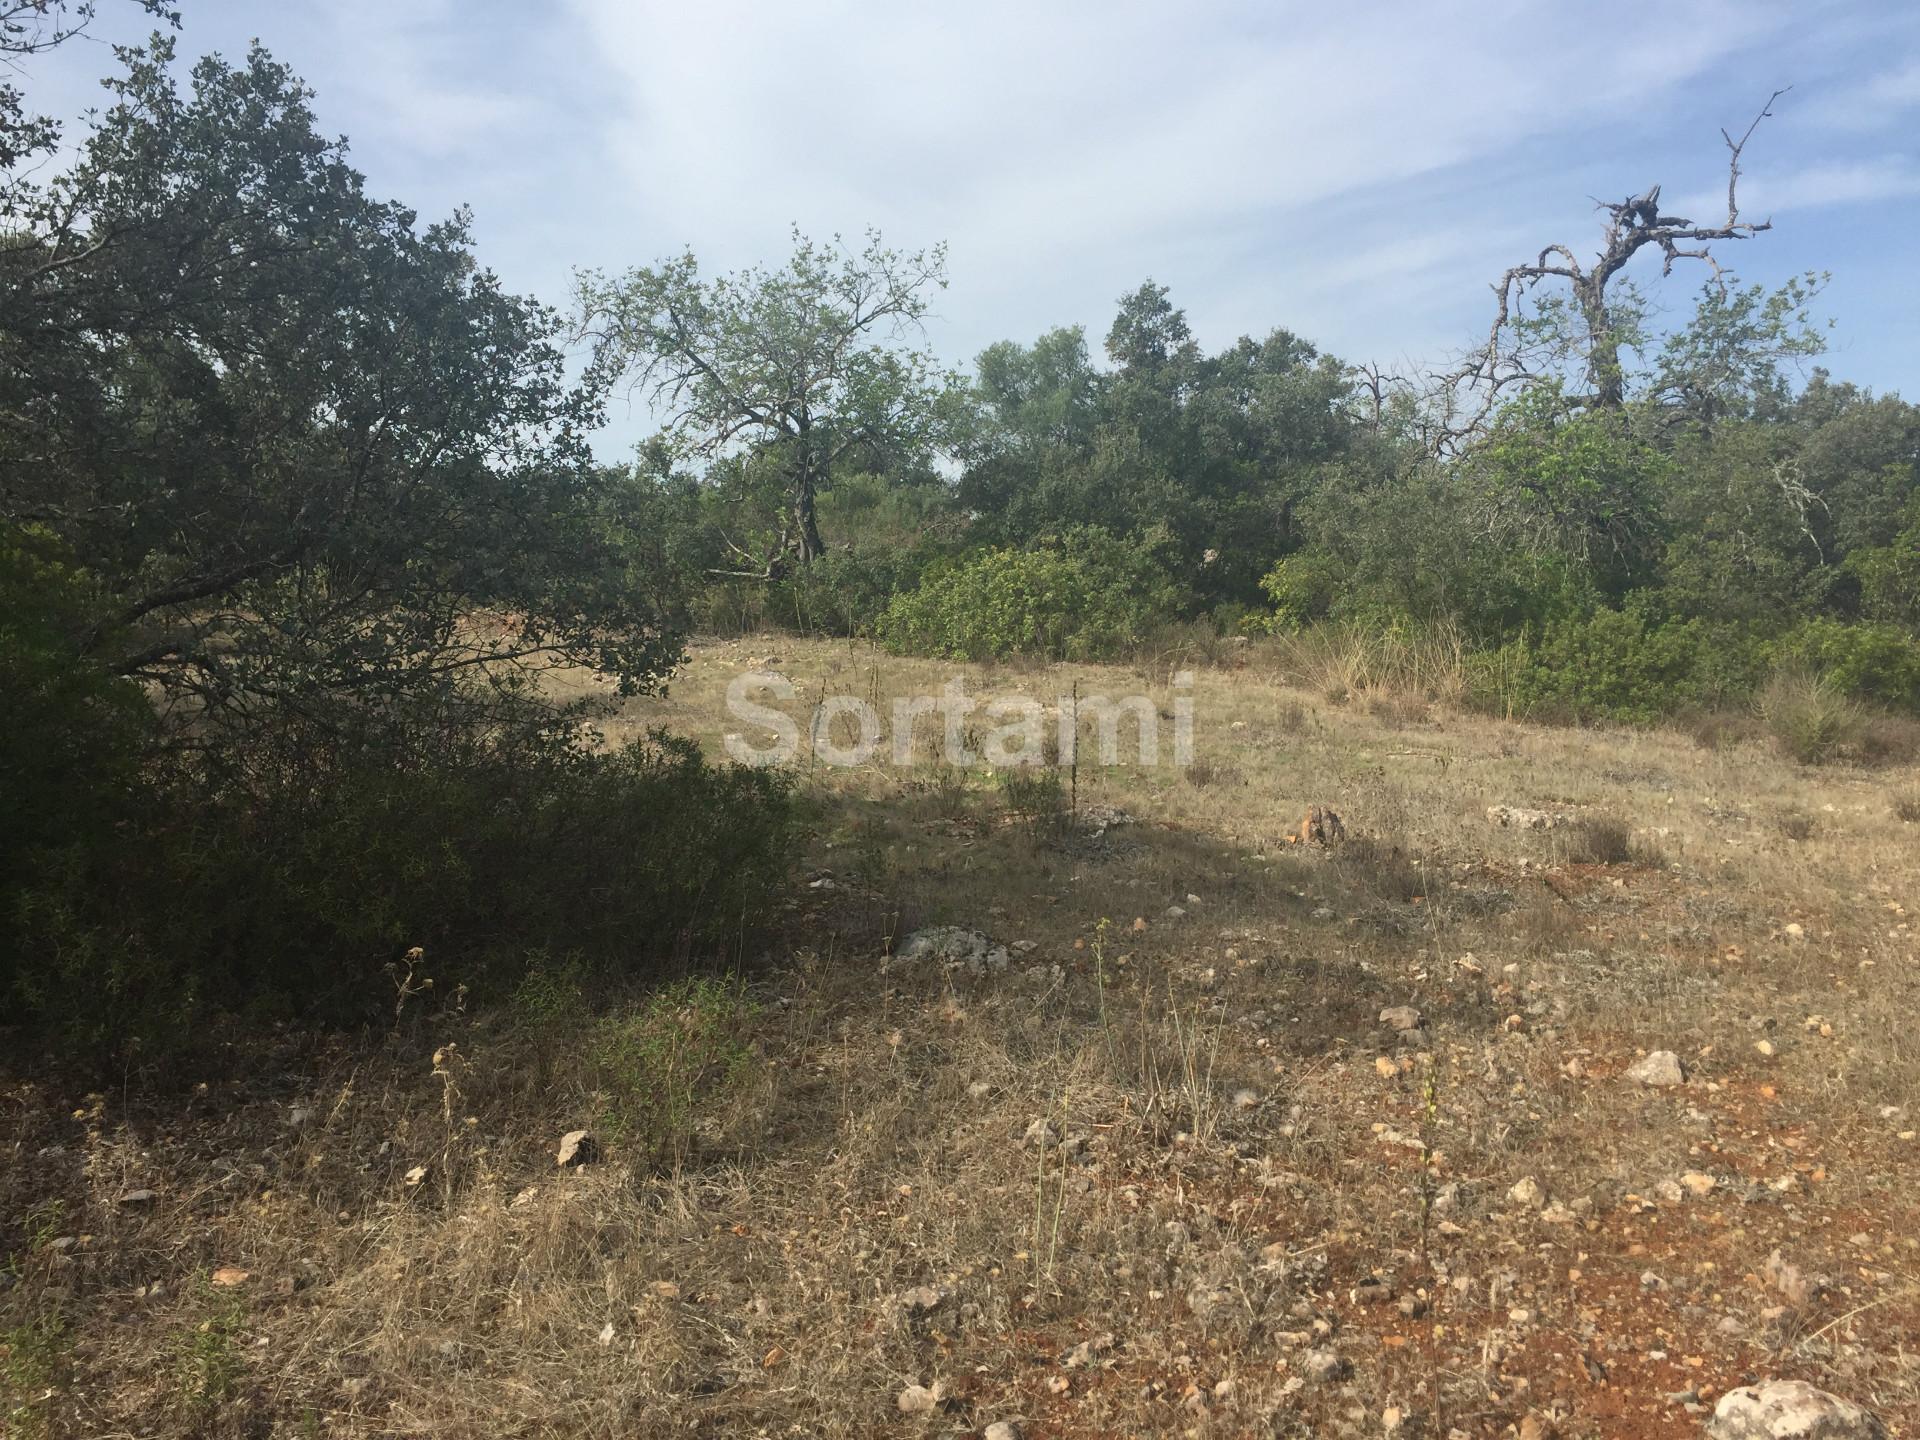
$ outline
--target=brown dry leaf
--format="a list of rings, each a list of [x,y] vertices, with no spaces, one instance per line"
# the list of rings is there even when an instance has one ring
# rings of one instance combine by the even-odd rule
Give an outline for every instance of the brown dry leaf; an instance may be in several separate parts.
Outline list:
[[[244,1284],[250,1277],[250,1271],[232,1266],[220,1266],[213,1271],[210,1278],[213,1285],[217,1287],[230,1288]]]

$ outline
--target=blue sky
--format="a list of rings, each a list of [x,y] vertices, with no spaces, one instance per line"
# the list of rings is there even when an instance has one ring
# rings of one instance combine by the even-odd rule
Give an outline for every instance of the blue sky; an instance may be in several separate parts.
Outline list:
[[[792,223],[819,235],[876,227],[905,249],[947,240],[952,282],[927,330],[936,353],[964,365],[988,342],[1082,323],[1097,347],[1118,296],[1149,276],[1169,286],[1208,346],[1285,325],[1344,358],[1407,370],[1445,358],[1485,331],[1494,276],[1552,240],[1591,250],[1599,231],[1591,200],[1664,184],[1667,207],[1703,219],[1725,211],[1723,127],[1742,130],[1771,89],[1792,84],[1748,149],[1742,212],[1776,220],[1772,233],[1719,251],[1747,280],[1775,281],[1811,268],[1834,272],[1823,309],[1838,322],[1828,366],[1845,378],[1920,399],[1920,7],[1905,3],[1454,3],[1274,4],[880,0],[501,3],[497,0],[183,0],[182,59],[213,49],[237,56],[255,35],[315,86],[323,128],[346,136],[373,189],[436,217],[465,202],[475,208],[481,257],[514,288],[564,303],[572,267],[641,264],[689,246],[713,269],[782,257]],[[42,108],[72,115],[92,102],[111,55],[92,42],[31,62],[26,86]],[[1666,307],[1684,309],[1701,274],[1683,270],[1664,283],[1649,255],[1634,270]],[[99,39],[142,33],[131,8],[104,0]],[[615,456],[646,428],[644,416],[619,416],[601,442]]]

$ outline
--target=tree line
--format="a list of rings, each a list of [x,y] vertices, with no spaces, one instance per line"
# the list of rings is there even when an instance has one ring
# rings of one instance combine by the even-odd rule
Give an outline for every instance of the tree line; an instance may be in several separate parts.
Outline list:
[[[554,667],[590,667],[637,695],[669,677],[691,632],[779,625],[953,657],[1130,655],[1166,634],[1256,636],[1324,626],[1380,637],[1446,625],[1471,645],[1489,703],[1531,713],[1646,721],[1684,706],[1740,704],[1786,670],[1893,709],[1920,707],[1920,411],[1819,371],[1818,274],[1772,289],[1739,283],[1706,247],[1763,231],[1738,214],[1735,140],[1725,224],[1663,214],[1657,189],[1611,206],[1595,263],[1557,246],[1504,277],[1491,338],[1451,374],[1402,380],[1344,362],[1284,329],[1205,349],[1167,288],[1149,281],[1123,297],[1097,351],[1077,326],[989,346],[963,375],[935,358],[920,327],[946,278],[946,252],[798,235],[782,261],[710,276],[690,254],[579,280],[564,308],[509,293],[474,255],[467,214],[432,222],[368,192],[343,143],[320,135],[306,86],[264,50],[179,68],[169,9],[137,0],[164,28],[119,61],[74,150],[12,80],[0,86],[0,597],[0,991],[17,1016],[88,1047],[197,1034],[210,1013],[378,1016],[409,951],[459,985],[507,989],[557,956],[584,973],[735,951],[780,877],[792,818],[781,778],[719,766],[667,736],[612,754],[591,743],[592,702],[555,702],[544,679]],[[1683,322],[1659,333],[1628,261],[1638,252],[1714,264]],[[0,53],[47,49],[85,25],[89,6],[0,0]],[[629,463],[597,460],[589,442],[623,390],[659,421]]]

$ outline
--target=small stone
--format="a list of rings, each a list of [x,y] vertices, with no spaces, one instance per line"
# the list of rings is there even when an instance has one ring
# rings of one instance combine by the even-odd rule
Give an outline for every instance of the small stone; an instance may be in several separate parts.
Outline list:
[[[1696,1171],[1690,1171],[1680,1176],[1680,1183],[1690,1193],[1696,1197],[1703,1198],[1713,1192],[1718,1182],[1714,1176]]]
[[[1176,921],[1185,917],[1187,911],[1179,905],[1171,905],[1165,910],[1164,914],[1167,919]]]
[[[903,1414],[921,1414],[933,1412],[940,1404],[944,1387],[937,1385],[931,1388],[917,1384],[906,1386],[897,1396],[896,1407]]]
[[[929,1314],[941,1307],[953,1294],[947,1289],[923,1285],[908,1289],[896,1297],[896,1306],[900,1313],[909,1316]]]
[[[1113,1333],[1104,1333],[1074,1346],[1061,1357],[1061,1364],[1067,1369],[1083,1369],[1093,1367],[1098,1361],[1099,1357],[1112,1349],[1116,1342]]]
[[[1396,1031],[1408,1031],[1420,1028],[1423,1018],[1420,1011],[1412,1006],[1401,1005],[1383,1008],[1379,1013],[1379,1022]]]
[[[123,1193],[118,1198],[118,1203],[124,1206],[135,1207],[150,1205],[157,1199],[157,1192],[151,1189],[134,1189]]]
[[[989,1424],[982,1433],[982,1440],[1024,1440],[1024,1431],[1017,1421],[1001,1420]]]
[[[1678,1086],[1685,1082],[1685,1071],[1677,1055],[1671,1050],[1654,1050],[1640,1059],[1625,1072],[1626,1078],[1642,1085],[1664,1088]]]
[[[1774,1056],[1777,1049],[1769,1039],[1762,1039],[1754,1043],[1754,1050],[1762,1057],[1770,1058]]]
[[[250,1277],[250,1271],[234,1266],[221,1266],[212,1271],[210,1281],[213,1286],[223,1288],[231,1288],[244,1285]]]
[[[1049,1121],[1043,1117],[1033,1121],[1023,1135],[1022,1145],[1044,1149],[1058,1144],[1059,1135]]]
[[[1260,1103],[1260,1096],[1255,1090],[1248,1088],[1243,1088],[1234,1092],[1231,1098],[1232,1105],[1236,1110],[1247,1111],[1257,1108]]]
[[[594,1163],[598,1158],[599,1152],[597,1143],[587,1130],[579,1129],[568,1132],[561,1137],[556,1153],[556,1166],[560,1168],[576,1167]]]
[[[1880,1421],[1861,1407],[1799,1380],[1775,1381],[1730,1390],[1720,1398],[1705,1432],[1709,1440],[1884,1440],[1886,1432]]]
[[[1668,1178],[1657,1182],[1654,1188],[1655,1196],[1660,1201],[1670,1204],[1680,1204],[1684,1198],[1684,1191],[1678,1181]]]
[[[1303,1357],[1302,1364],[1309,1378],[1323,1384],[1338,1383],[1352,1374],[1352,1363],[1332,1348],[1322,1347],[1310,1351]]]
[[[1787,937],[1795,939],[1803,938],[1805,934],[1804,926],[1797,922],[1791,922],[1783,927],[1783,932]]]
[[[1542,1207],[1546,1202],[1545,1194],[1535,1177],[1527,1176],[1514,1184],[1510,1189],[1507,1196],[1509,1203],[1526,1208],[1535,1209]]]
[[[970,1084],[967,1089],[967,1094],[970,1099],[981,1100],[989,1097],[993,1089],[992,1085],[983,1081],[977,1081]]]

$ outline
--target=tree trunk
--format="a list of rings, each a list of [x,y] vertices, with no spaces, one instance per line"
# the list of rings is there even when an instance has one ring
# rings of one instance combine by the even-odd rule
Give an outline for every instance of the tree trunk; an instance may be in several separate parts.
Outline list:
[[[1619,351],[1619,341],[1613,330],[1603,288],[1609,273],[1603,269],[1595,273],[1586,284],[1576,287],[1589,334],[1590,347],[1588,360],[1589,378],[1595,408],[1617,410],[1624,406],[1624,376]]]
[[[824,554],[826,549],[817,525],[815,480],[810,467],[803,466],[797,476],[793,500],[794,542],[798,561],[804,566]]]

